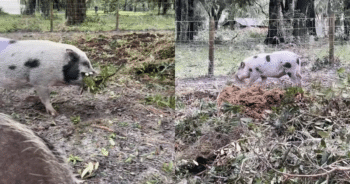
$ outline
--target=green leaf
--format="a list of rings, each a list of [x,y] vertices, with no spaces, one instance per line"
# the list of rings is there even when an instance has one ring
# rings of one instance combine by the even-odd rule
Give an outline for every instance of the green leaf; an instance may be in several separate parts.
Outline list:
[[[110,137],[109,141],[112,146],[115,146],[115,141],[111,138]]]
[[[81,178],[85,178],[83,177],[89,172],[91,174],[93,170],[94,167],[92,162],[89,162],[88,166],[85,168],[81,175]]]
[[[245,123],[250,123],[254,120],[251,118],[241,118],[240,120]]]
[[[104,148],[103,147],[101,151],[104,156],[108,156],[109,152]]]
[[[95,170],[97,170],[99,166],[99,162],[98,161],[95,165],[94,171]]]
[[[326,143],[324,139],[321,139],[321,147],[326,148]]]
[[[125,160],[126,163],[130,163],[133,159],[134,158],[130,157]]]
[[[341,68],[337,70],[337,73],[340,74],[345,72],[345,68]]]
[[[329,137],[329,133],[324,131],[317,131],[317,134],[321,136],[323,138],[328,138]]]

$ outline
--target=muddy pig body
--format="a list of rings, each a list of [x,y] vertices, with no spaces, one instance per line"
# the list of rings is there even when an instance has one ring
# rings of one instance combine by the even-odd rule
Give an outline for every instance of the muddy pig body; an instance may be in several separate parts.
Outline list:
[[[79,182],[74,176],[69,167],[64,160],[66,160],[57,153],[53,148],[54,147],[39,137],[31,130],[26,126],[14,120],[7,115],[0,113],[0,166],[0,183],[3,184],[11,183],[22,184],[73,184]]]
[[[41,101],[45,106],[46,110],[52,115],[57,115],[57,113],[52,106],[50,102],[50,95],[49,86],[68,85],[81,85],[83,77],[87,75],[91,75],[95,73],[89,60],[84,52],[72,45],[64,44],[42,40],[26,40],[20,41],[4,38],[0,38],[0,88],[13,89],[17,89],[29,87],[34,87]]]
[[[253,56],[245,59],[240,65],[236,74],[235,73],[235,77],[240,83],[245,79],[249,78],[250,80],[248,86],[252,85],[258,78],[261,78],[263,83],[266,81],[267,77],[279,78],[287,74],[295,85],[301,86],[300,64],[300,60],[298,55],[292,52],[288,51],[277,51],[279,52],[268,53],[264,53]]]

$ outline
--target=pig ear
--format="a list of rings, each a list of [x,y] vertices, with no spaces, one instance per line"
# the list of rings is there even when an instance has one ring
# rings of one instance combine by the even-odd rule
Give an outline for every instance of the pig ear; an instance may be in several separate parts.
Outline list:
[[[70,61],[75,62],[79,61],[79,55],[71,49],[66,49],[66,51],[70,58]]]
[[[245,63],[243,62],[241,62],[240,68],[244,68],[245,67]]]

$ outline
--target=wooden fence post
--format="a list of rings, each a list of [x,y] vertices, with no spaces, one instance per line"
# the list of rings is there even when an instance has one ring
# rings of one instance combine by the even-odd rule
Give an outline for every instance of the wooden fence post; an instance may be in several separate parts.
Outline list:
[[[119,0],[117,0],[117,6],[116,19],[116,29],[118,32],[119,28]]]
[[[50,3],[50,32],[53,32],[53,0],[51,0]]]
[[[334,12],[331,12],[329,16],[329,62],[332,63],[334,62],[334,41],[335,25],[335,16]]]
[[[208,77],[213,77],[214,75],[214,45],[215,29],[215,24],[214,17],[210,17],[209,24],[209,62],[208,73]]]

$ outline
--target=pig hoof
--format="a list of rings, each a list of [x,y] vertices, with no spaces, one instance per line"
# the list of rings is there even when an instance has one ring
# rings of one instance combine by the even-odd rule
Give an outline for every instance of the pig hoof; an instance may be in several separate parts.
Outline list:
[[[50,113],[52,117],[53,115],[54,117],[58,115],[57,111],[48,111],[49,115]]]

